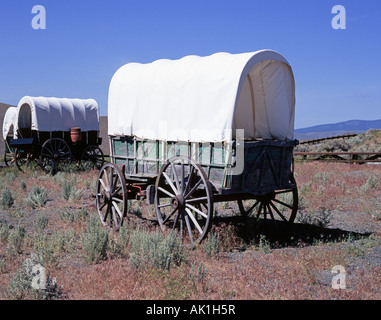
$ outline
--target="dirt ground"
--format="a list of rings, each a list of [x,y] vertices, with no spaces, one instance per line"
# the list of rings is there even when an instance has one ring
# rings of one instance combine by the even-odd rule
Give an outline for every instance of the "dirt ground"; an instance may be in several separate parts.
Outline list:
[[[216,203],[211,234],[218,234],[218,251],[209,255],[204,242],[194,248],[184,247],[182,262],[167,269],[162,269],[149,265],[137,268],[131,263],[131,248],[127,247],[123,254],[115,249],[121,234],[109,231],[109,247],[106,257],[96,262],[88,263],[83,238],[89,217],[97,216],[94,197],[98,171],[67,173],[60,173],[54,177],[48,176],[39,171],[23,173],[5,168],[0,168],[0,176],[2,187],[2,205],[0,211],[0,299],[32,299],[15,279],[24,261],[44,245],[46,255],[45,266],[50,278],[55,278],[57,285],[49,298],[76,300],[98,299],[199,300],[306,300],[334,299],[355,300],[381,299],[381,165],[358,165],[314,162],[310,163],[296,163],[295,175],[299,191],[299,212],[294,224],[288,231],[277,234],[270,234],[261,226],[251,229],[244,224],[236,203]],[[138,228],[154,232],[158,229],[153,207],[137,201],[130,201],[130,210],[125,225],[132,232]],[[33,186],[44,187],[48,194],[47,201],[43,206],[33,208],[27,200]],[[72,182],[70,195],[65,199],[63,184]],[[23,236],[17,238],[15,234],[20,227],[24,228]],[[13,201],[7,200],[6,189],[12,194]]]

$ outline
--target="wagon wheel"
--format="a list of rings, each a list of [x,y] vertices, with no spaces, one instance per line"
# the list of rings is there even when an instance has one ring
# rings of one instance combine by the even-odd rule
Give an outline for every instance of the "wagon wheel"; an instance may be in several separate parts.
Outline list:
[[[265,195],[257,197],[251,200],[238,200],[239,209],[244,218],[247,222],[249,216],[254,216],[257,222],[261,217],[267,228],[270,224],[270,229],[274,231],[281,231],[286,229],[294,222],[298,208],[298,190],[296,186],[295,187],[281,190],[273,191]],[[293,176],[291,179],[291,183],[295,183]],[[268,225],[266,221],[271,221]]]
[[[192,245],[196,242],[201,242],[205,237],[211,225],[213,210],[213,196],[211,186],[207,176],[201,166],[188,157],[180,156],[169,159],[162,167],[156,180],[155,187],[155,205],[158,221],[163,231],[170,229],[180,231],[181,236],[188,236]]]
[[[95,145],[91,145],[91,146],[86,147],[82,154],[81,159],[81,167],[86,170],[90,170],[95,168],[99,170],[101,169],[104,164],[104,155],[102,151],[99,147]]]
[[[46,173],[56,174],[59,171],[68,167],[72,160],[72,156],[70,148],[66,142],[62,139],[58,138],[53,138],[46,141],[43,145],[41,149],[40,160],[40,164],[43,169]]]
[[[14,167],[16,164],[16,157],[15,152],[11,152],[9,153],[5,152],[4,157],[4,162],[7,167]]]
[[[37,164],[32,152],[28,151],[21,152],[17,147],[14,153],[15,163],[19,170],[23,172],[27,169],[29,169],[33,170],[36,166]]]
[[[99,216],[103,225],[118,231],[122,225],[125,216],[127,212],[127,189],[125,179],[123,174],[119,167],[112,163],[106,163],[101,169],[98,176],[96,188],[96,205]]]

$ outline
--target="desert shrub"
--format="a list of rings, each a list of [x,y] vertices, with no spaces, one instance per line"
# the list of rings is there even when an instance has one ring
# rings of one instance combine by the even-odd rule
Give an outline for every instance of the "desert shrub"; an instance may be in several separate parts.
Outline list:
[[[25,227],[19,223],[18,223],[15,228],[10,231],[8,238],[8,245],[7,249],[9,254],[14,254],[16,253],[21,254],[23,253],[25,238],[26,240],[27,235]]]
[[[375,210],[371,212],[371,214],[372,218],[376,220],[377,221],[381,221],[381,210]]]
[[[367,180],[365,184],[361,187],[361,190],[365,193],[372,189],[376,189],[378,185],[378,180],[376,176],[370,176]]]
[[[319,210],[314,212],[311,212],[301,211],[297,219],[300,223],[312,225],[325,228],[329,226],[331,222],[331,212],[330,210],[323,207]]]
[[[0,274],[6,273],[8,271],[7,264],[7,260],[4,256],[4,258],[0,258]]]
[[[265,235],[260,235],[259,240],[258,247],[262,252],[266,253],[270,253],[272,252],[271,248],[271,244],[269,240],[268,239],[267,240]]]
[[[47,234],[48,233],[43,233],[39,232],[34,235],[33,243],[33,247],[35,252],[36,253],[40,263],[50,266],[54,266],[58,265],[58,254],[55,248],[53,241],[50,240]]]
[[[8,209],[12,207],[14,203],[14,199],[12,194],[10,190],[8,188],[4,187],[2,191],[2,193],[1,204],[4,209]]]
[[[204,281],[206,279],[207,275],[207,269],[205,265],[201,262],[197,265],[197,261],[193,261],[190,272],[189,271],[188,277],[193,283],[198,282]]]
[[[62,182],[62,190],[61,194],[64,199],[70,201],[77,200],[81,199],[83,191],[83,189],[78,189],[75,187],[76,181],[76,179],[74,175],[70,175],[70,179],[64,179]]]
[[[315,174],[314,179],[318,180],[318,181],[323,183],[325,185],[329,181],[330,175],[328,172],[319,172]]]
[[[18,223],[15,228],[10,231],[8,238],[8,251],[10,254],[19,253],[17,254],[22,254],[23,250],[24,242],[27,235],[25,227],[19,223]]]
[[[34,186],[30,192],[29,191],[28,195],[25,200],[28,205],[33,209],[37,208],[42,207],[47,203],[48,199],[48,194],[47,190],[43,187],[38,186]]]
[[[9,226],[5,223],[0,226],[0,242],[4,244],[8,241],[9,231]]]
[[[11,170],[13,171],[8,171],[5,176],[5,180],[9,183],[13,183],[16,179],[18,175],[17,168],[15,169]]]
[[[110,244],[110,251],[112,251],[112,255],[113,254],[117,256],[124,257],[128,255],[128,249],[130,241],[131,235],[131,230],[128,225],[127,223],[120,228],[119,233],[114,239],[111,239]]]
[[[71,223],[83,220],[85,221],[88,217],[89,216],[88,212],[86,208],[82,208],[79,210],[74,210],[67,208],[66,208],[62,211],[61,211],[59,215],[61,220],[65,222]]]
[[[63,294],[63,288],[58,286],[55,279],[51,279],[49,273],[43,283],[35,279],[38,274],[44,267],[39,262],[38,258],[32,253],[31,258],[27,259],[11,278],[5,295],[9,299],[20,300],[25,299],[48,300],[59,299]],[[41,273],[41,277],[45,276]]]
[[[86,261],[89,263],[97,263],[107,258],[107,252],[109,245],[109,240],[108,231],[101,225],[96,217],[90,216],[86,224],[86,232],[82,233],[81,237],[83,248],[86,253]]]
[[[319,151],[324,152],[345,152],[349,151],[351,147],[349,143],[344,140],[340,139],[336,139],[338,140],[333,140],[322,143]]]
[[[211,232],[212,233],[209,233],[207,238],[204,242],[203,249],[204,247],[204,251],[209,257],[217,256],[220,250],[220,242],[219,235],[220,234]]]
[[[38,213],[36,217],[35,225],[38,230],[44,230],[48,225],[48,221],[49,221],[48,217],[44,214],[42,213]]]
[[[76,235],[75,231],[71,227],[67,231],[54,233],[49,237],[46,232],[42,233],[40,232],[35,234],[33,241],[33,246],[35,253],[36,253],[40,263],[46,265],[56,267],[59,263],[59,258],[62,253],[70,251],[73,247]]]
[[[131,247],[130,261],[135,268],[139,268],[148,265],[154,268],[164,270],[169,270],[172,264],[179,265],[185,259],[184,250],[180,239],[176,232],[172,232],[165,236],[164,234],[158,231],[152,232],[138,229],[133,232],[130,239]]]

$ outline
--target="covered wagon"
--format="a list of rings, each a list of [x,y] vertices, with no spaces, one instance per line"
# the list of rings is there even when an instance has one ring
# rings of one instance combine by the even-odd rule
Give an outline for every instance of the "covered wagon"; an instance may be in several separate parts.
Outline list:
[[[155,206],[158,222],[162,228],[179,229],[192,243],[203,239],[211,226],[214,202],[229,201],[238,201],[239,209],[244,216],[253,214],[257,217],[281,222],[287,225],[294,221],[298,204],[297,186],[293,177],[293,149],[297,142],[294,138],[295,88],[293,73],[288,61],[280,54],[270,49],[254,52],[238,54],[218,53],[205,57],[189,56],[174,61],[162,59],[149,64],[130,63],[119,69],[112,79],[109,90],[108,125],[112,163],[107,164],[100,170],[97,185],[97,206],[103,224],[119,229],[127,212],[127,199],[145,199]]]
[[[14,151],[14,161],[20,169],[33,164],[36,159],[45,171],[54,174],[63,166],[70,164],[74,160],[78,160],[88,165],[89,163],[100,168],[104,162],[103,153],[99,147],[101,140],[99,136],[99,112],[97,102],[92,99],[83,100],[79,99],[64,99],[26,96],[21,99],[17,107],[12,109],[13,121],[13,139],[8,138],[7,143]],[[4,121],[3,134],[7,124]]]
[[[14,131],[15,125],[17,121],[17,108],[15,107],[9,107],[6,112],[4,116],[3,123],[3,138],[5,142],[5,144],[4,163],[8,166],[13,166],[16,164],[15,161],[16,160],[15,155],[15,148],[13,148],[9,145],[10,139],[11,141],[14,137]]]

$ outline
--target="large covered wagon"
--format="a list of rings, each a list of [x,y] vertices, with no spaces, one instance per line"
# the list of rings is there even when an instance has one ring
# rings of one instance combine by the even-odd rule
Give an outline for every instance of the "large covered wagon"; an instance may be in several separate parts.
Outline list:
[[[112,163],[106,165],[100,170],[97,187],[97,209],[103,224],[119,229],[127,212],[127,199],[146,199],[155,206],[159,224],[164,229],[168,228],[177,229],[189,237],[191,242],[201,241],[207,233],[212,221],[214,202],[237,201],[242,215],[254,214],[258,218],[268,219],[288,225],[294,221],[298,204],[297,186],[293,177],[293,149],[297,142],[294,138],[295,87],[292,69],[284,57],[272,49],[240,54],[218,53],[206,57],[190,56],[174,61],[162,59],[149,64],[130,63],[117,70],[110,84],[108,112],[108,126]]]
[[[16,108],[9,108],[9,117],[5,117],[3,125],[3,136],[11,122],[13,127],[13,138],[9,137],[8,131],[6,142],[8,149],[12,150],[13,159],[10,163],[15,163],[21,171],[24,166],[31,166],[37,160],[46,173],[55,173],[75,160],[81,161],[86,166],[90,165],[99,168],[105,163],[103,153],[99,147],[101,140],[99,136],[99,112],[97,102],[92,99],[83,100],[79,99],[64,99],[26,96],[22,98]]]

